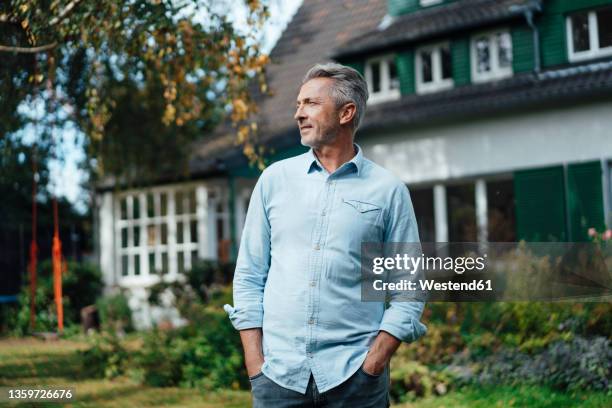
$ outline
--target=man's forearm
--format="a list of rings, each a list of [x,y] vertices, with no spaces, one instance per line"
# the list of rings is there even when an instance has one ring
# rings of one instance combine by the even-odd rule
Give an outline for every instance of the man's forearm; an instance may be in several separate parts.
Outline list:
[[[364,368],[368,373],[375,374],[381,373],[384,369],[385,365],[389,362],[392,356],[400,345],[401,341],[385,331],[380,331],[374,342],[370,348],[368,355],[364,364]]]
[[[251,329],[241,330],[240,335],[244,351],[245,361],[245,365],[249,376],[253,376],[259,373],[264,362],[264,358],[262,348],[262,328],[253,328]]]

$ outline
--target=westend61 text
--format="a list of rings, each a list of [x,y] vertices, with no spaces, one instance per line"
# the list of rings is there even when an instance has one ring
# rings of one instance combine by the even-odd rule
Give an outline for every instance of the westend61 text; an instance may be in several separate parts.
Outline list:
[[[473,280],[469,282],[454,282],[450,281],[446,282],[437,282],[433,280],[418,280],[419,284],[417,288],[417,282],[406,280],[402,280],[398,282],[384,282],[381,280],[374,280],[373,285],[374,289],[378,291],[384,291],[388,290],[393,291],[417,291],[415,290],[427,291],[493,291],[492,287],[491,280]]]

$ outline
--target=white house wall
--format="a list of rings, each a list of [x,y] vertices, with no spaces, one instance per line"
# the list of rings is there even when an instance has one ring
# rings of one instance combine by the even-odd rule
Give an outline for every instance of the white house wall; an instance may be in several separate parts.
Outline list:
[[[474,177],[480,175],[511,172],[515,170],[572,162],[612,158],[612,101],[575,107],[484,119],[425,128],[406,129],[391,133],[369,136],[363,140],[357,138],[367,157],[391,171],[408,184],[426,184],[458,178]]]

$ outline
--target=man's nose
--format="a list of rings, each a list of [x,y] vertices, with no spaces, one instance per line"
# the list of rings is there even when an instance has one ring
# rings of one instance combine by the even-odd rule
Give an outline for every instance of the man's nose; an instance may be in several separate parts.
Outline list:
[[[301,104],[296,109],[296,111],[294,115],[294,119],[298,121],[305,118],[305,115]]]

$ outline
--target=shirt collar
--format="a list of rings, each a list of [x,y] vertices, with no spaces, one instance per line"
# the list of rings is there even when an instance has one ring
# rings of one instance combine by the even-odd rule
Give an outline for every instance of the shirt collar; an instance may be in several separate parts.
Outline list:
[[[352,168],[356,170],[357,175],[359,175],[363,166],[363,155],[362,150],[359,145],[353,144],[357,152],[353,158],[349,161],[343,164],[338,170],[344,168]],[[318,159],[315,154],[312,148],[306,153],[306,167],[307,173],[311,173],[314,170],[323,170],[323,167]]]

